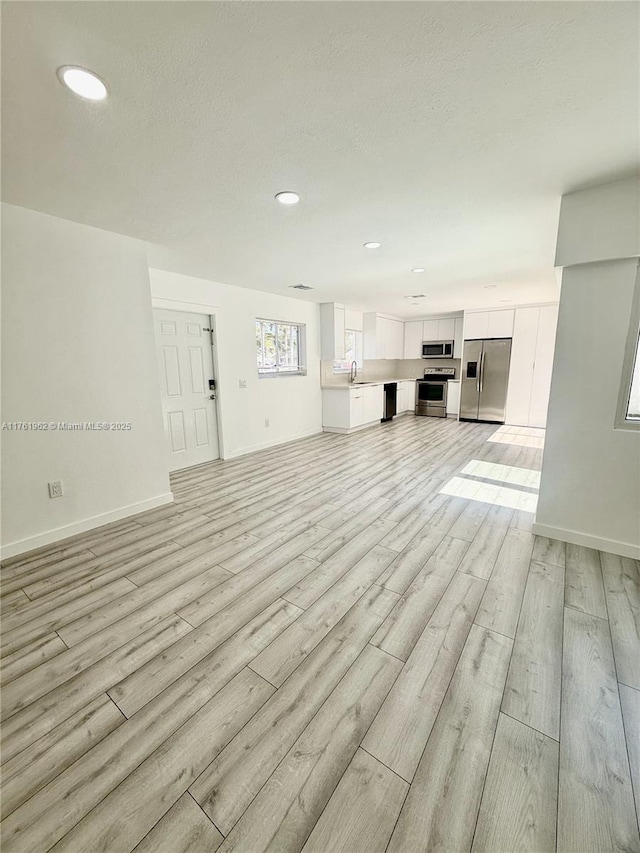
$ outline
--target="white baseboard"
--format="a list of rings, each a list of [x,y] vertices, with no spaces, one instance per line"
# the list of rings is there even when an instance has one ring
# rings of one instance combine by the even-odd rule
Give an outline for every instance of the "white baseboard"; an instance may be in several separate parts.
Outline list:
[[[166,493],[141,502],[123,507],[67,525],[47,531],[28,538],[3,545],[0,549],[0,559],[7,559],[51,544],[130,516],[138,514],[164,505],[173,502],[174,498],[173,493]]]
[[[369,428],[375,425],[379,425],[382,421],[376,420],[371,422],[350,428],[324,426],[322,431],[327,433],[350,434]]]
[[[591,535],[576,531],[568,530],[534,522],[532,529],[534,534],[614,554],[635,559],[640,559],[640,546],[629,543],[621,542]]]
[[[282,445],[321,434],[323,429],[313,429],[313,430],[277,439],[273,439],[254,445],[244,448],[237,449],[225,454],[223,459],[228,460],[243,456],[263,450]]]

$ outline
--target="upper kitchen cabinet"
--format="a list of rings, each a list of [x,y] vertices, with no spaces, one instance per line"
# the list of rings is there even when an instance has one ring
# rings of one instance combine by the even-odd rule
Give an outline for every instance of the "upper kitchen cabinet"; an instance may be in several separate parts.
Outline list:
[[[455,339],[456,331],[456,318],[452,317],[443,317],[435,319],[428,319],[423,321],[423,341],[450,341]]]
[[[536,427],[545,427],[551,380],[558,310],[558,305],[519,308],[515,310],[515,314],[506,409],[506,423],[514,425]]]
[[[423,321],[423,328],[422,332],[423,336],[422,341],[437,341],[442,339],[439,336],[439,319],[429,319]]]
[[[444,318],[438,320],[437,332],[438,336],[435,340],[442,341],[454,340],[455,332],[455,318]]]
[[[350,330],[363,332],[363,313],[345,307],[345,329]]]
[[[321,334],[321,360],[342,361],[345,357],[345,306],[335,303],[321,303],[320,308]]]
[[[416,359],[421,357],[422,353],[423,331],[423,321],[418,321],[404,322],[404,359]]]
[[[454,358],[460,359],[462,358],[464,341],[463,332],[463,317],[455,317],[454,336]]]
[[[512,337],[514,325],[514,309],[506,310],[465,312],[464,319],[464,340],[492,338],[507,338]]]
[[[372,313],[365,313],[364,318],[364,359],[402,359],[404,355],[404,322]]]
[[[432,318],[420,321],[409,321],[404,324],[404,359],[420,359],[422,355],[422,343],[426,341],[454,341],[454,347],[453,358],[462,358],[463,334],[463,317]]]

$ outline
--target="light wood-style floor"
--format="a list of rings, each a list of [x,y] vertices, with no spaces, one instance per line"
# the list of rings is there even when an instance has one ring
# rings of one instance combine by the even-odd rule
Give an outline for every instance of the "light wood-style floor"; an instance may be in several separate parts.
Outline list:
[[[637,816],[640,793],[640,581],[636,561],[532,536],[530,507],[541,462],[542,433],[408,416],[351,436],[322,435],[230,462],[217,462],[173,476],[175,503],[8,562],[2,573],[2,851],[42,851],[168,853],[202,851],[344,853],[572,851],[640,851]]]

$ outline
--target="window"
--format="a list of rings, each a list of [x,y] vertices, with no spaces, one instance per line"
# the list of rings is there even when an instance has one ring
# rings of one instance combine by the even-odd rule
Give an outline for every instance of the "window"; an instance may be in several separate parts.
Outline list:
[[[624,355],[622,379],[616,415],[615,426],[620,429],[640,430],[640,265],[637,274],[633,303],[631,313],[631,318]]]
[[[345,356],[344,360],[338,360],[334,361],[333,370],[334,373],[339,372],[349,371],[353,361],[356,362],[358,369],[361,369],[363,365],[363,331],[345,329]]]
[[[304,336],[305,326],[301,325],[261,319],[256,319],[257,368],[259,376],[268,376],[302,374],[307,374],[304,365]]]
[[[626,420],[640,422],[640,333],[636,342],[634,362],[631,377],[630,390],[627,404],[626,415]]]

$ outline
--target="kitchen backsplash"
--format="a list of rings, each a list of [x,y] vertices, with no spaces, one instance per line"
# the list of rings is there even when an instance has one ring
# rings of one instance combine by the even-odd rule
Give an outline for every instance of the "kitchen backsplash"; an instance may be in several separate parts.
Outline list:
[[[427,367],[452,367],[456,369],[456,379],[460,379],[461,359],[408,359],[394,360],[380,359],[378,360],[365,360],[362,368],[358,368],[358,381],[374,381],[399,378],[416,379],[422,377]],[[321,364],[321,382],[322,386],[333,385],[349,385],[349,373],[333,373],[333,361],[323,360]]]
[[[461,363],[461,359],[443,358],[433,358],[431,359],[399,360],[397,364],[401,366],[402,373],[397,374],[401,377],[406,377],[417,378],[423,376],[425,369],[432,367],[456,368],[456,379],[460,379]]]

